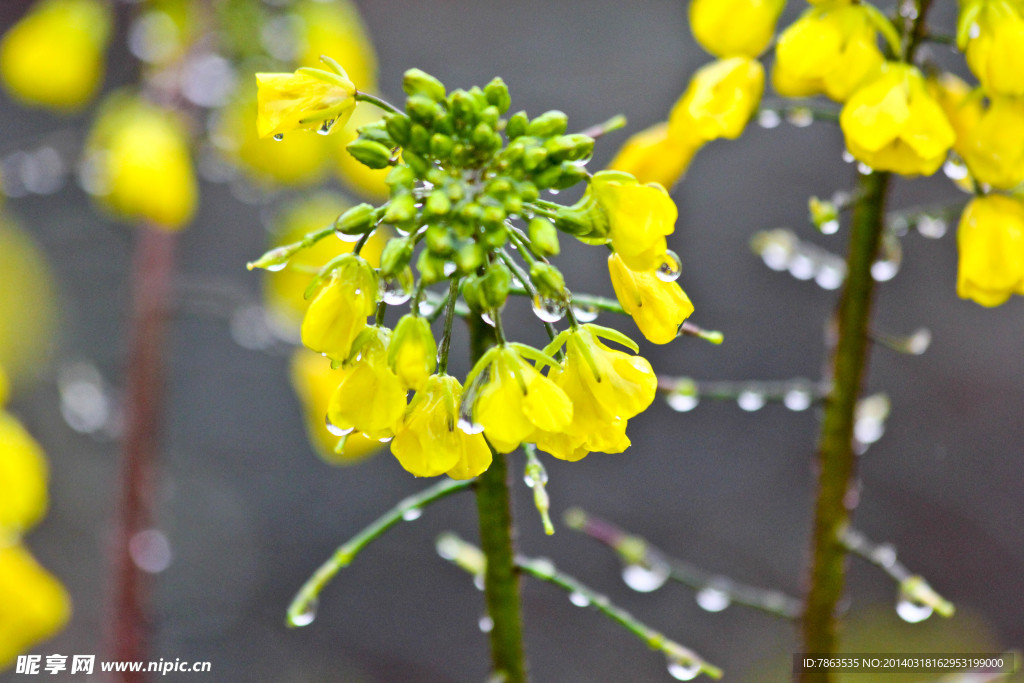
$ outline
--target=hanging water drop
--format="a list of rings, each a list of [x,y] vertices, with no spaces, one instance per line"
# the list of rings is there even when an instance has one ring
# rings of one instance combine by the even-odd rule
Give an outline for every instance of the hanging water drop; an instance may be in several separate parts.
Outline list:
[[[669,659],[667,666],[668,672],[674,679],[682,681],[690,681],[698,676],[702,668],[698,662],[690,661],[685,662],[678,659]]]
[[[485,311],[480,314],[481,320],[485,323],[491,327],[496,327],[496,322],[493,313],[489,311]]]
[[[416,507],[404,510],[401,516],[403,520],[408,522],[417,520],[421,517],[423,512],[422,508]]]
[[[678,255],[672,250],[666,250],[664,257],[664,261],[657,267],[656,274],[659,279],[666,282],[673,282],[677,280],[681,273],[681,261]]]
[[[278,142],[283,140],[284,139],[284,135],[282,133],[278,133],[273,136],[273,140],[278,141]]]
[[[317,130],[317,133],[321,135],[325,135],[329,134],[335,123],[335,119],[325,119],[322,123]]]
[[[840,287],[845,278],[845,266],[841,263],[833,265],[825,263],[820,265],[814,277],[815,282],[821,287],[827,290],[834,290]]]
[[[639,564],[627,564],[622,571],[622,578],[628,587],[638,592],[652,592],[663,586],[669,577],[670,571],[667,565],[662,562],[654,562],[643,565]]]
[[[313,598],[305,604],[300,612],[290,617],[290,622],[293,627],[302,627],[307,626],[315,620],[317,614],[318,602],[318,598]]]
[[[819,226],[819,230],[822,234],[831,235],[838,232],[840,225],[838,219],[831,219],[826,221],[825,221]]]
[[[593,322],[598,318],[599,312],[596,306],[592,304],[573,304],[572,310],[577,320],[581,323],[588,323]]]
[[[569,601],[574,605],[578,607],[588,607],[591,603],[590,599],[585,595],[577,591],[573,591],[569,596]]]
[[[871,274],[873,279],[878,282],[883,282],[891,280],[899,272],[899,266],[898,262],[891,260],[878,260],[871,265]]]
[[[493,619],[488,615],[483,615],[478,621],[478,626],[481,632],[485,633],[489,633],[493,630],[494,624]]]
[[[910,599],[902,595],[896,604],[896,612],[900,618],[909,623],[918,623],[926,619],[931,616],[934,610],[931,606]]]
[[[441,558],[450,561],[455,559],[458,555],[460,547],[460,543],[458,539],[451,534],[446,533],[442,535],[437,539],[435,547],[438,554]]]
[[[542,469],[528,467],[524,475],[524,483],[531,489],[538,485],[542,486],[548,484],[548,476],[546,470]]]
[[[435,312],[436,308],[434,304],[428,301],[424,300],[419,302],[418,309],[420,315],[424,317],[429,317]]]
[[[852,163],[855,161],[855,157],[847,150],[844,149],[842,156],[842,160],[847,163]]]
[[[786,121],[795,127],[802,128],[810,126],[814,121],[813,113],[808,107],[792,107],[786,111]]]
[[[542,578],[549,579],[553,577],[556,572],[556,568],[553,562],[547,558],[542,557],[534,560],[533,563],[533,572]]]
[[[947,226],[946,221],[940,218],[926,215],[922,215],[916,223],[916,228],[919,234],[926,238],[935,239],[943,238],[947,231]]]
[[[394,278],[390,279],[380,279],[380,289],[381,299],[388,305],[398,306],[407,302],[411,297],[411,293],[401,282],[399,278]]]
[[[951,158],[945,162],[942,168],[945,175],[950,179],[956,181],[963,180],[968,176],[969,172],[965,164],[959,160]]]
[[[473,580],[473,584],[476,589],[480,591],[484,591],[485,587],[485,580],[483,574],[475,574]]]
[[[760,391],[748,389],[739,393],[737,397],[737,404],[743,411],[753,412],[758,410],[764,406],[766,401],[765,395]]]
[[[333,424],[330,419],[329,415],[325,415],[325,425],[327,430],[332,434],[339,437],[345,436],[353,432],[354,428],[351,427],[346,429],[341,428]]]
[[[806,254],[802,253],[795,253],[788,263],[787,268],[791,275],[797,279],[802,280],[809,280],[813,278],[817,269],[814,260]]]
[[[342,230],[335,229],[334,233],[337,238],[346,243],[354,243],[359,241],[365,235],[359,234],[350,234],[340,231]]]
[[[279,262],[281,263],[276,263],[265,266],[263,269],[269,272],[279,272],[287,266],[287,262]]]
[[[787,391],[783,397],[783,403],[787,409],[797,412],[805,410],[811,405],[812,399],[811,393],[807,390],[803,388],[794,388]]]
[[[719,612],[724,610],[731,604],[731,600],[728,594],[718,589],[709,586],[702,589],[696,593],[695,598],[698,605],[707,612]]]
[[[773,129],[779,126],[781,122],[781,117],[777,111],[769,109],[765,109],[760,111],[757,118],[757,122],[759,126],[765,129]]]
[[[678,412],[688,412],[694,409],[699,403],[699,398],[694,394],[681,391],[673,391],[666,395],[666,401],[670,408]]]
[[[535,295],[533,298],[532,308],[535,315],[544,322],[553,323],[560,321],[566,314],[567,307],[564,301]]]
[[[446,261],[443,266],[443,272],[446,277],[450,276],[456,272],[457,268],[455,263],[450,261]]]

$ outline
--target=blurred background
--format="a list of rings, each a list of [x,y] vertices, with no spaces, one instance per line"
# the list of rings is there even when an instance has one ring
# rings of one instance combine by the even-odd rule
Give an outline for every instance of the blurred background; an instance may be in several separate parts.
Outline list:
[[[263,307],[267,275],[244,269],[274,241],[296,203],[318,196],[329,207],[300,231],[318,227],[363,195],[328,172],[313,184],[283,187],[229,165],[232,125],[223,123],[233,80],[246,85],[271,59],[231,62],[215,34],[199,40],[208,61],[191,99],[200,183],[196,218],[178,237],[167,353],[168,383],[159,462],[158,508],[149,552],[152,659],[211,660],[213,681],[480,681],[488,672],[487,638],[478,626],[484,601],[468,577],[436,555],[433,540],[447,529],[474,540],[477,512],[469,494],[448,498],[373,544],[324,591],[315,623],[301,630],[284,628],[285,607],[298,587],[332,550],[405,496],[423,489],[386,451],[350,465],[329,464],[309,445],[302,406],[291,385],[289,326]],[[1024,646],[1024,426],[1024,304],[1019,297],[993,310],[956,298],[955,216],[906,230],[898,272],[877,289],[875,330],[901,337],[927,327],[932,341],[924,355],[902,355],[876,345],[871,354],[868,393],[887,393],[892,407],[882,434],[858,462],[862,488],[854,523],[869,539],[894,545],[900,560],[958,606],[956,617],[907,624],[896,615],[897,586],[875,567],[851,557],[843,647],[852,652],[998,652]],[[520,553],[543,557],[726,670],[726,681],[786,680],[797,643],[794,623],[735,605],[714,613],[699,607],[691,589],[671,582],[649,594],[628,589],[615,554],[562,524],[561,513],[574,505],[647,539],[673,557],[750,584],[801,595],[808,548],[818,410],[704,399],[680,413],[661,399],[629,425],[633,447],[621,455],[594,454],[575,464],[544,457],[557,533],[546,537],[521,477],[523,458],[512,457]],[[68,627],[32,652],[103,655],[111,581],[110,544],[115,506],[132,248],[139,232],[92,207],[87,176],[79,162],[95,110],[60,115],[24,107],[0,92],[3,223],[19,226],[22,251],[0,248],[0,310],[30,301],[17,324],[0,319],[5,339],[34,330],[33,344],[20,350],[10,409],[45,448],[50,466],[50,513],[24,540],[38,560],[66,585],[74,604]],[[782,227],[832,253],[844,253],[847,228],[824,236],[808,222],[807,199],[853,188],[858,169],[844,160],[838,127],[797,117],[753,121],[739,141],[718,141],[702,149],[673,193],[681,214],[669,244],[683,260],[681,283],[697,307],[692,321],[725,334],[721,347],[690,338],[640,349],[660,374],[707,380],[818,380],[823,373],[826,325],[838,295],[784,262],[771,269],[749,245],[756,232]],[[623,112],[630,126],[599,141],[590,169],[603,168],[628,135],[664,118],[696,68],[710,60],[690,36],[683,0],[519,1],[356,2],[377,53],[379,94],[400,101],[401,73],[414,65],[441,78],[449,88],[482,85],[498,74],[510,85],[514,110],[563,109],[576,131]],[[549,585],[523,581],[528,660],[536,681],[670,680],[663,657]],[[160,36],[161,4],[117,3],[102,93],[139,81],[140,59]],[[281,60],[296,25],[285,0],[219,3],[273,13],[278,24],[245,23],[257,14],[238,11],[228,33]],[[963,202],[965,197],[941,172],[928,179],[894,181],[890,210]],[[612,296],[602,256],[564,243],[559,263],[572,290]],[[507,312],[521,341],[541,344],[544,331],[525,303]],[[7,31],[32,3],[10,0],[0,6],[0,29]],[[932,15],[938,32],[951,32],[956,3],[940,2]],[[935,60],[963,74],[962,58],[942,46],[930,49]],[[464,334],[453,349],[453,370],[466,373]],[[603,313],[598,322],[636,334],[631,321]],[[40,272],[26,275],[27,254],[38,254]],[[792,2],[781,23],[795,19],[804,3]]]

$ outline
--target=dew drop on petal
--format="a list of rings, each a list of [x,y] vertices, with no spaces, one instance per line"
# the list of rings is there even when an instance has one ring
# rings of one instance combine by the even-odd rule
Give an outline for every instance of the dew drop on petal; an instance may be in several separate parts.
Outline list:
[[[316,618],[318,606],[318,598],[313,598],[305,605],[302,611],[290,618],[291,625],[298,627],[302,627],[310,625]]]
[[[325,119],[321,124],[317,130],[317,133],[321,135],[325,135],[329,134],[335,123],[335,119]]]
[[[634,564],[627,564],[622,571],[622,578],[628,587],[638,592],[652,592],[663,586],[669,577],[669,567],[660,561],[648,565]]]
[[[932,615],[934,609],[930,606],[904,597],[901,597],[896,604],[896,612],[900,618],[909,623],[918,623],[925,620]]]
[[[273,140],[276,141],[283,141],[284,137],[283,133],[278,133],[273,136]]]
[[[695,596],[696,601],[699,606],[706,611],[711,612],[719,612],[724,610],[731,604],[731,600],[728,594],[718,589],[708,586],[698,591]]]
[[[354,428],[343,429],[333,424],[330,419],[329,415],[325,415],[325,425],[327,430],[332,434],[339,437],[348,435],[354,431]]]
[[[667,666],[669,675],[676,680],[685,681],[690,681],[697,677],[701,670],[700,664],[696,662],[686,662],[676,659],[669,659]]]
[[[590,599],[585,595],[577,591],[573,591],[569,596],[569,601],[574,605],[578,607],[586,607],[591,604]]]
[[[682,267],[680,257],[672,250],[665,251],[664,261],[657,267],[656,274],[659,279],[666,282],[674,282],[680,277]]]

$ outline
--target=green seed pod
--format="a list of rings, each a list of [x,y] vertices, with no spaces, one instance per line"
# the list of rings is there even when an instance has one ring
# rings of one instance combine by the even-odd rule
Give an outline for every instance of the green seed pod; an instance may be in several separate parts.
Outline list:
[[[385,211],[384,218],[385,222],[395,224],[402,224],[414,220],[417,213],[414,196],[410,193],[399,195],[391,199]]]
[[[444,159],[450,157],[454,144],[450,136],[439,133],[435,133],[430,139],[429,147],[431,155],[438,159]]]
[[[451,203],[449,198],[445,192],[441,189],[432,190],[425,203],[424,208],[426,213],[437,216],[446,215],[451,209]]]
[[[525,111],[519,111],[510,117],[506,125],[505,131],[508,138],[511,140],[525,134],[529,124],[529,120]]]
[[[526,132],[529,135],[533,135],[539,137],[549,137],[564,134],[567,129],[568,121],[567,115],[563,112],[556,110],[551,110],[542,114],[531,121],[527,127]]]
[[[480,282],[480,296],[483,310],[498,310],[503,306],[508,296],[511,287],[512,275],[508,267],[499,261],[490,264]]]
[[[530,279],[540,295],[545,298],[565,301],[565,286],[564,277],[556,267],[550,264],[535,260],[530,269]]]
[[[454,249],[454,242],[447,226],[443,224],[431,224],[426,229],[424,239],[427,249],[435,254],[444,256],[450,254]]]
[[[482,246],[475,241],[471,241],[459,246],[454,255],[454,260],[457,266],[462,273],[470,273],[478,269],[484,262],[486,255]]]
[[[443,111],[439,105],[432,99],[423,95],[411,95],[406,102],[406,112],[413,121],[422,123],[430,126],[436,118],[443,115]]]
[[[402,85],[403,89],[407,95],[412,96],[417,95],[424,96],[434,101],[440,101],[445,99],[446,95],[446,90],[444,84],[437,78],[417,68],[407,70],[404,74]]]
[[[528,235],[531,242],[535,249],[547,256],[557,255],[560,251],[557,230],[553,222],[546,218],[540,217],[535,217],[528,223]]]
[[[357,160],[364,165],[372,169],[381,169],[387,167],[391,162],[391,149],[379,142],[363,138],[357,138],[346,146],[347,151]]]
[[[410,263],[414,248],[413,242],[404,238],[392,238],[386,244],[381,254],[380,264],[380,276],[387,278],[394,277]]]
[[[498,109],[500,114],[504,113],[509,109],[511,102],[509,91],[507,86],[500,77],[494,77],[484,88],[484,93],[488,103],[494,106]]]
[[[348,209],[336,219],[334,227],[335,231],[348,235],[357,235],[366,233],[375,226],[377,215],[376,216],[377,209],[373,206],[366,203],[362,203]]]
[[[403,146],[408,143],[411,124],[410,119],[403,114],[397,113],[389,113],[384,116],[385,128],[393,140],[399,145]]]
[[[444,271],[445,260],[428,250],[422,250],[417,262],[417,269],[420,275],[422,282],[427,285],[436,283],[446,278]]]

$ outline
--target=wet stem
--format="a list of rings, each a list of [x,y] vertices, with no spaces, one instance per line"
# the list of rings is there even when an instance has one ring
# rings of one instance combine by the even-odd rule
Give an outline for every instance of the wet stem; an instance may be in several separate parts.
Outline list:
[[[481,548],[486,557],[485,596],[487,611],[494,625],[489,635],[494,679],[509,683],[519,683],[527,680],[523,642],[519,579],[513,551],[513,524],[509,497],[508,470],[504,454],[492,450],[493,463],[477,480],[476,491]],[[470,333],[472,361],[476,361],[494,342],[494,331],[476,315],[467,317]]]

